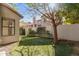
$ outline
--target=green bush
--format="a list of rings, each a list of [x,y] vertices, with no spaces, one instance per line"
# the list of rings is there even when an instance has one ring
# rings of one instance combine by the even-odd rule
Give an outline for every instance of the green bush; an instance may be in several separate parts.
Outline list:
[[[20,28],[20,35],[25,35],[25,29],[24,28]]]
[[[29,29],[29,34],[26,36],[31,37],[41,37],[52,38],[52,34],[49,34],[51,33],[44,28],[46,27],[38,27],[36,31],[35,31],[31,29]]]
[[[26,36],[31,37],[35,37],[36,36],[36,32],[34,30],[30,29],[29,30],[29,34]]]
[[[79,24],[79,20],[73,20],[68,18],[68,20],[67,18],[64,22],[66,25],[67,23],[72,24]]]
[[[46,30],[45,27],[38,27],[37,30],[37,36],[42,37],[50,38],[52,36],[49,31]]]

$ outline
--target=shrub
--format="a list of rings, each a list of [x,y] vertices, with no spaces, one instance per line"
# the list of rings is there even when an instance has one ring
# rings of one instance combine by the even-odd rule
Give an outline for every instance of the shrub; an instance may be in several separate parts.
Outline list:
[[[38,37],[41,37],[52,38],[52,34],[49,34],[51,33],[44,28],[46,27],[38,27],[36,31],[35,31],[31,29],[29,29],[29,34],[26,36],[31,37],[36,37],[34,36]]]
[[[45,27],[38,27],[37,30],[36,34],[37,32],[37,36],[50,38],[51,36],[50,32],[45,29]]]
[[[34,30],[30,29],[29,29],[29,34],[26,36],[31,37],[37,36],[35,35],[36,33]]]
[[[25,29],[24,28],[20,28],[20,35],[25,35]]]

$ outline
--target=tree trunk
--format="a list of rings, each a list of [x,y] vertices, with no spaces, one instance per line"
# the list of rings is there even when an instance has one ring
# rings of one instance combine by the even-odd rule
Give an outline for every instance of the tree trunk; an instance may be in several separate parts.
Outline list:
[[[57,26],[53,25],[53,29],[54,33],[53,35],[54,39],[54,43],[57,44],[58,40],[57,28]]]

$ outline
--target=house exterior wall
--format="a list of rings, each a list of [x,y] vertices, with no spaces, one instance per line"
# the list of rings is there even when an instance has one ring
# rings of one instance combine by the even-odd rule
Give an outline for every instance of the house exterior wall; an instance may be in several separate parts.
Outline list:
[[[48,20],[45,24],[46,30],[49,31],[52,35],[53,30],[52,25]]]
[[[48,20],[41,19],[41,26],[46,28],[46,30],[50,32],[52,35],[53,30],[51,22]]]
[[[40,19],[38,20],[33,20],[33,23],[30,23],[34,26],[33,27],[31,27],[32,30],[36,31],[38,27],[45,27],[47,31],[49,31],[52,35],[53,31],[52,25],[49,20]],[[33,25],[37,25],[35,26]],[[28,27],[30,28],[30,26]]]
[[[7,8],[3,6],[1,6],[2,13],[1,17],[5,17],[13,19],[15,19],[15,35],[13,36],[1,36],[0,42],[1,40],[0,44],[4,44],[16,41],[18,41],[19,37],[19,21],[21,17],[20,17],[16,14]],[[1,30],[0,29],[0,31],[1,31]]]
[[[65,24],[67,25],[59,25],[58,28],[58,38],[65,40],[63,39],[67,40],[78,41],[79,41],[79,24],[73,24],[69,25]]]
[[[0,19],[0,44],[1,42],[1,17]]]

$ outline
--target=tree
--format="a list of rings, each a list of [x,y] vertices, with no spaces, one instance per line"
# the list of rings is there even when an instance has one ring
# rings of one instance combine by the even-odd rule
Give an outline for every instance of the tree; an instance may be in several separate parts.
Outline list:
[[[62,6],[61,7],[62,11],[61,11],[63,16],[66,18],[67,22],[70,22],[72,24],[79,23],[79,4],[77,3],[64,3],[66,4],[61,4]]]
[[[45,18],[51,21],[51,22],[53,26],[52,25],[54,32],[54,42],[57,42],[58,40],[57,30],[57,26],[62,22],[61,19],[62,21],[62,16],[65,17],[66,20],[70,20],[75,21],[73,20],[78,20],[79,18],[79,4],[77,3],[72,4],[74,3],[67,3],[63,4],[65,3],[61,4],[55,4],[55,6],[53,7],[54,4],[42,3],[28,3],[25,5],[27,5],[31,8],[29,10],[32,15],[34,16],[35,15],[36,17],[37,14],[44,17]],[[73,22],[71,23],[75,23],[77,22]],[[14,7],[16,6],[14,5],[13,5]],[[70,22],[71,22],[71,21],[70,21]]]
[[[59,8],[60,7],[56,4],[52,4],[44,3],[26,3],[26,5],[27,5],[31,8],[28,9],[30,14],[34,15],[33,16],[33,17],[38,15],[42,16],[47,19],[51,21],[53,30],[54,30],[54,35],[52,35],[54,38],[54,43],[57,43],[58,41],[57,28],[58,25],[61,24],[62,20],[61,14]],[[17,7],[14,5],[13,5],[13,6]]]
[[[60,12],[58,9],[57,4],[54,9],[52,6],[53,6],[53,5],[45,3],[37,3],[39,4],[35,3],[28,3],[28,7],[29,5],[32,9],[34,11],[40,15],[41,16],[42,16],[47,19],[50,20],[53,26],[52,27],[54,31],[54,43],[57,43],[58,41],[57,28],[57,27],[62,21],[61,22],[62,18]],[[57,7],[57,8],[56,9],[56,7]]]

